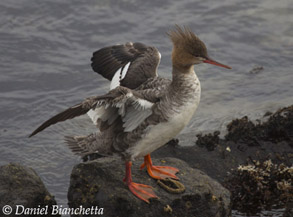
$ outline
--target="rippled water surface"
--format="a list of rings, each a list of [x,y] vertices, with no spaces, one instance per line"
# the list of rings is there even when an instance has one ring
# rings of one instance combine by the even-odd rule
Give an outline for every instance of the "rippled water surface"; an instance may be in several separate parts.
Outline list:
[[[200,65],[195,68],[202,85],[202,97],[200,106],[190,125],[184,131],[204,132],[216,129],[224,129],[225,124],[235,117],[246,115],[252,118],[260,118],[265,112],[292,104],[293,82],[292,64],[293,60],[293,2],[289,0],[248,0],[244,1],[222,0],[199,1],[185,0],[181,1],[161,0],[142,1],[128,0],[74,0],[70,1],[50,0],[43,1],[31,0],[1,0],[0,6],[0,166],[9,162],[18,162],[32,167],[38,172],[51,193],[55,195],[59,204],[67,204],[66,196],[72,167],[80,161],[64,144],[63,135],[88,133],[94,130],[86,116],[57,125],[30,139],[26,137],[42,122],[58,112],[88,96],[102,94],[108,89],[109,83],[91,70],[90,63],[92,52],[104,46],[131,41],[137,41],[156,46],[163,56],[159,70],[161,76],[170,77],[171,65],[170,57],[172,46],[165,33],[177,23],[188,25],[206,43],[210,56],[219,61],[232,66],[232,71],[210,65]],[[263,70],[252,74],[251,70],[256,66],[262,66]]]

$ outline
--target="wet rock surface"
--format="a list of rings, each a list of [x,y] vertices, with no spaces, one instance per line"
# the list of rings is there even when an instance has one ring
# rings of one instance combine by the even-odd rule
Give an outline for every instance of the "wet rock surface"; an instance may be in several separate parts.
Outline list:
[[[15,216],[16,205],[21,205],[26,208],[39,208],[39,209],[48,207],[47,210],[48,215],[44,214],[41,216],[52,216],[51,211],[52,205],[56,205],[56,202],[53,196],[50,194],[37,174],[33,169],[14,163],[7,164],[9,165],[0,166],[0,206],[1,210],[6,205],[10,205],[13,209],[11,216]],[[22,208],[19,208],[18,213],[22,213]],[[39,216],[35,214],[31,214],[32,216]],[[2,212],[0,210],[0,216],[1,216]],[[59,215],[53,215],[56,216],[61,216]],[[25,216],[30,216],[29,214]]]
[[[178,194],[173,194],[167,191],[158,185],[157,181],[149,177],[145,170],[139,171],[140,162],[134,162],[132,167],[133,181],[138,183],[145,184],[152,186],[159,199],[151,199],[149,204],[145,203],[134,196],[123,182],[124,172],[124,163],[118,158],[100,158],[100,159],[79,164],[75,166],[72,172],[68,197],[69,207],[78,207],[81,205],[84,207],[98,206],[104,208],[104,216],[125,216],[129,217],[140,216],[196,216],[200,217],[219,216],[229,216],[230,210],[230,193],[216,181],[211,178],[204,173],[196,169],[191,168],[188,164],[181,160],[173,158],[160,158],[160,160],[153,158],[154,165],[165,165],[177,167],[180,171],[178,174],[180,181],[185,187],[185,192]]]

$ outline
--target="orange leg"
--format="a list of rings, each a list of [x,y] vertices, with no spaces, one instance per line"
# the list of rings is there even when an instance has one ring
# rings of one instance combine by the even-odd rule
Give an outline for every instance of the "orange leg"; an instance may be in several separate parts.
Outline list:
[[[136,196],[142,200],[148,203],[149,203],[149,200],[147,199],[154,198],[158,198],[153,191],[151,186],[140,184],[132,182],[131,169],[132,164],[130,161],[125,163],[126,172],[125,177],[123,180],[127,185],[130,191]]]
[[[153,166],[150,154],[149,154],[144,157],[144,162],[140,167],[140,169],[143,169],[146,165],[148,173],[152,178],[157,179],[163,179],[170,178],[174,179],[179,180],[179,179],[175,174],[180,171],[176,168],[167,166]]]

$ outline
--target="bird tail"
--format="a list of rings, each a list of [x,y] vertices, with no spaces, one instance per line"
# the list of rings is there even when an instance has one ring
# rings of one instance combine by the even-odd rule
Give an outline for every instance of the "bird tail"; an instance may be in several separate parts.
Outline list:
[[[100,154],[96,149],[97,147],[93,144],[96,143],[95,136],[94,134],[90,134],[89,136],[65,136],[65,142],[66,142],[68,146],[74,154],[79,156],[85,160],[86,161],[85,159],[89,158],[90,160],[93,158],[105,157],[107,155]]]
[[[65,142],[66,142],[68,146],[74,154],[79,156],[83,157],[91,153],[91,152],[88,148],[85,141],[86,141],[87,136],[65,136]]]

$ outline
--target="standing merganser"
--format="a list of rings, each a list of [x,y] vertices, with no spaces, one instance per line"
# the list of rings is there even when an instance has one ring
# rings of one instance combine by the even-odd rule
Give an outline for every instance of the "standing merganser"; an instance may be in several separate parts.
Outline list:
[[[157,70],[161,56],[157,49],[140,43],[129,43],[103,48],[94,53],[92,59],[92,69],[111,81],[110,90],[106,95],[90,97],[82,102],[63,111],[45,122],[32,133],[30,137],[43,130],[53,124],[88,113],[99,129],[99,132],[84,136],[66,137],[66,141],[73,152],[82,157],[92,153],[97,153],[104,155],[120,154],[125,162],[126,170],[124,181],[132,193],[146,202],[151,198],[157,197],[150,186],[136,183],[132,181],[131,170],[132,161],[139,157],[144,157],[144,162],[141,166],[142,170],[146,165],[148,173],[152,178],[159,179],[171,178],[178,179],[175,174],[179,171],[177,168],[165,166],[154,166],[151,160],[150,153],[161,147],[174,137],[185,127],[192,117],[199,104],[201,90],[200,83],[194,71],[194,64],[207,63],[230,69],[230,67],[215,61],[208,56],[205,44],[187,27],[180,27],[176,25],[175,29],[169,32],[168,34],[173,43],[172,60],[172,81],[165,78],[158,77]]]

